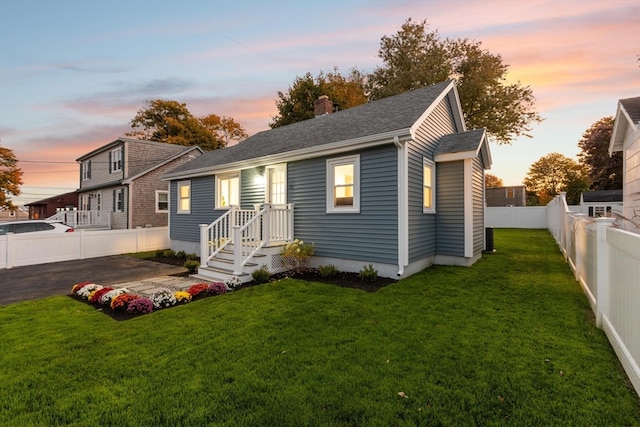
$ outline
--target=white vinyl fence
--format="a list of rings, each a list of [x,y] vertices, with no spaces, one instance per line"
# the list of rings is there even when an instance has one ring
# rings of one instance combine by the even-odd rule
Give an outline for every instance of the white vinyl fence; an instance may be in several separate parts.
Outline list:
[[[584,214],[572,213],[567,206],[564,192],[547,206],[549,229],[561,249],[583,289],[596,316],[596,324],[603,329],[621,362],[637,393],[640,394],[640,235],[613,227],[614,218],[589,218]]]
[[[108,230],[100,231],[80,230],[70,233],[35,233],[11,234],[0,236],[0,268],[6,268],[80,259],[169,248],[170,244],[167,227],[155,227],[118,230]]]
[[[547,220],[547,209],[543,206],[514,206],[510,207],[485,207],[486,226],[497,228],[521,228],[544,229],[548,227]]]

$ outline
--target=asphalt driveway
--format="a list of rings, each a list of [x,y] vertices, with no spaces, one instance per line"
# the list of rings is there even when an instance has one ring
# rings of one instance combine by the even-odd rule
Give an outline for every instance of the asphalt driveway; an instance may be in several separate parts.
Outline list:
[[[73,284],[84,281],[90,281],[102,285],[111,285],[162,276],[174,275],[187,272],[185,268],[121,255],[112,256],[11,268],[12,269],[0,269],[0,306],[21,301],[57,295],[64,295],[69,294]]]

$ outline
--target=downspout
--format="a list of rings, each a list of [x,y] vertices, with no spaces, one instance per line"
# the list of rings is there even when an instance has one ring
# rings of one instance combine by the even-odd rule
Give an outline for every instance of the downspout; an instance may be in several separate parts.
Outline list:
[[[398,268],[397,276],[402,277],[404,273],[405,261],[405,251],[407,240],[405,232],[406,230],[406,222],[405,218],[407,206],[407,198],[405,188],[406,175],[405,150],[403,146],[400,142],[398,136],[395,136],[393,141],[398,150],[397,162],[398,166],[398,181],[397,185],[398,195],[398,209],[397,213],[398,221]]]

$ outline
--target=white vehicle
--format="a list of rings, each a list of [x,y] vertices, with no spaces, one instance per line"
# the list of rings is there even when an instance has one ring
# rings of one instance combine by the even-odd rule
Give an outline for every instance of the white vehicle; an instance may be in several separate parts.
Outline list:
[[[75,229],[58,221],[36,220],[26,220],[22,221],[0,222],[0,235],[5,235],[8,233],[14,233],[16,234],[37,232],[42,233],[58,233],[73,232]]]

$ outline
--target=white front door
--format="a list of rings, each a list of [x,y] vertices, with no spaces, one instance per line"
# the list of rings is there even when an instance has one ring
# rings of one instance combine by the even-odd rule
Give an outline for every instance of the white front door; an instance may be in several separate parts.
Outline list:
[[[266,170],[266,176],[267,180],[266,185],[266,193],[265,202],[274,205],[285,205],[287,202],[287,196],[286,192],[287,188],[286,175],[286,164],[280,164],[282,165],[269,166]]]

